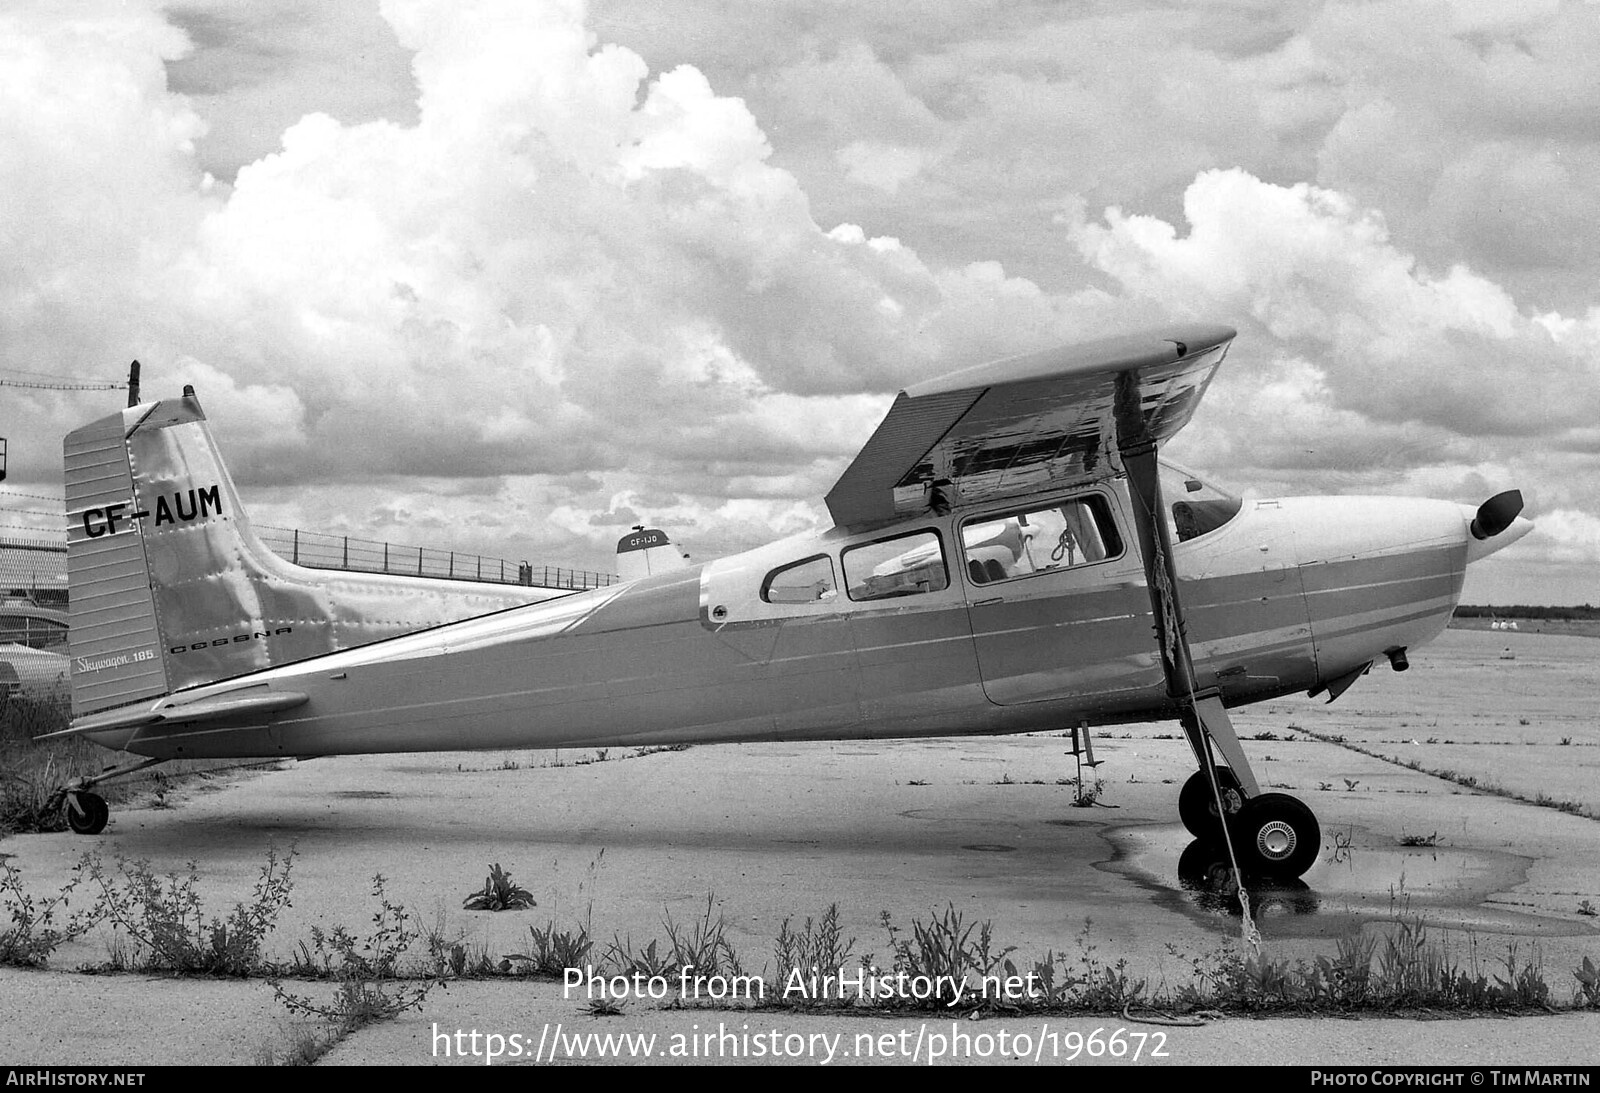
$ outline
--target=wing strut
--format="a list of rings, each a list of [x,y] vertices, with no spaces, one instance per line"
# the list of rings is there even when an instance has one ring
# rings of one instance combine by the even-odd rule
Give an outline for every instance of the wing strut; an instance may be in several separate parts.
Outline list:
[[[1118,451],[1129,479],[1137,534],[1151,600],[1168,693],[1181,707],[1180,719],[1202,772],[1213,768],[1209,742],[1214,744],[1236,777],[1246,799],[1261,792],[1216,688],[1197,689],[1172,552],[1172,546],[1162,507],[1157,458],[1157,443],[1145,426],[1146,417],[1142,412],[1137,368],[1117,374],[1115,408]]]

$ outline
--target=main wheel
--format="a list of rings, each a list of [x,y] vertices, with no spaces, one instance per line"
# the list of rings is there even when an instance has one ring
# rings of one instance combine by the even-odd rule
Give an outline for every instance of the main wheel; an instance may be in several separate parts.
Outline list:
[[[1297,798],[1282,793],[1267,793],[1248,800],[1233,824],[1234,845],[1246,869],[1269,876],[1298,878],[1306,872],[1315,861],[1321,847],[1320,827],[1312,811]]]
[[[1188,831],[1197,838],[1215,840],[1221,837],[1216,801],[1209,780],[1204,771],[1196,771],[1186,782],[1180,792],[1178,803],[1180,818]],[[1215,770],[1222,795],[1224,808],[1229,814],[1237,813],[1243,803],[1238,780],[1228,767],[1217,766]]]
[[[72,831],[81,835],[96,835],[105,829],[109,818],[109,808],[104,799],[93,793],[80,791],[67,794],[64,808],[66,821]]]
[[[1236,895],[1237,888],[1224,846],[1218,841],[1196,838],[1182,852],[1178,861],[1178,877],[1182,886],[1214,902],[1219,897],[1229,898]]]

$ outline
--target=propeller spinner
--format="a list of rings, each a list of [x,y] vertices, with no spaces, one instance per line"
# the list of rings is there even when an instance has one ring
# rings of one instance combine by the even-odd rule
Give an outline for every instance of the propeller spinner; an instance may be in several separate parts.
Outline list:
[[[1480,506],[1469,528],[1474,538],[1481,541],[1497,536],[1508,529],[1523,509],[1523,499],[1519,490],[1508,490],[1493,496]]]

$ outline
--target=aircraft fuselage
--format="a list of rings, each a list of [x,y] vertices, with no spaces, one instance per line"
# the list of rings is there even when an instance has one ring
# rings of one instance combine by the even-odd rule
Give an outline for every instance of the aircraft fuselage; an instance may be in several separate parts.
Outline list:
[[[1013,505],[979,506],[860,531],[799,537],[711,563],[493,614],[176,692],[173,707],[219,695],[283,690],[309,696],[295,708],[143,733],[124,729],[92,734],[97,743],[159,758],[330,754],[1012,733],[1173,717],[1179,708],[1166,683],[1123,479],[1032,501],[1034,511],[1074,502],[1103,522],[1100,550],[1047,562],[1067,541],[1021,536]],[[1320,688],[1395,649],[1417,646],[1442,631],[1459,597],[1469,553],[1471,509],[1451,503],[1410,499],[1327,497],[1245,501],[1231,520],[1174,546],[1198,688],[1218,688],[1229,706]],[[984,573],[984,559],[1002,551],[1012,571]],[[1035,537],[1042,525],[1037,511],[1021,523]],[[817,577],[815,593],[782,583]]]

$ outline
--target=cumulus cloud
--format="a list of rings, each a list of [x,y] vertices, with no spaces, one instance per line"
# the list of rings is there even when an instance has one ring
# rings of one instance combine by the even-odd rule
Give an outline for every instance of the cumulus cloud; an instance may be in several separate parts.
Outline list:
[[[1160,219],[1109,209],[1102,224],[1080,220],[1069,227],[1081,254],[1132,293],[1178,302],[1194,313],[1245,316],[1258,325],[1277,354],[1329,362],[1298,400],[1354,412],[1379,425],[1420,424],[1471,436],[1560,438],[1567,430],[1588,428],[1600,410],[1592,353],[1595,323],[1527,313],[1499,286],[1460,264],[1441,274],[1430,273],[1392,243],[1380,213],[1358,207],[1343,195],[1304,184],[1277,187],[1236,169],[1201,173],[1185,194],[1186,235]]]
[[[577,0],[384,0],[387,56],[411,55],[409,78],[365,91],[342,83],[322,111],[306,111],[220,182],[209,177],[206,128],[232,92],[210,51],[238,48],[247,18],[197,0],[178,11],[199,51],[160,5],[85,0],[71,20],[41,0],[0,14],[1,299],[9,360],[64,375],[114,375],[139,355],[148,395],[196,382],[235,468],[270,522],[447,539],[443,545],[602,560],[628,523],[678,523],[704,557],[821,520],[820,498],[902,384],[978,360],[1181,317],[1235,323],[1243,335],[1178,454],[1264,489],[1443,492],[1463,500],[1519,484],[1574,543],[1594,529],[1577,467],[1594,471],[1600,312],[1593,297],[1600,146],[1592,134],[1597,34],[1573,4],[1547,9],[1405,2],[1072,11],[1019,6],[829,9],[804,2],[662,9],[645,0],[604,0],[600,27]],[[51,451],[65,429],[111,408],[80,395],[24,394],[23,448]],[[250,101],[271,99],[272,71],[250,71]],[[175,94],[169,72],[203,95]]]
[[[161,61],[182,55],[186,42],[154,10],[108,13],[94,33],[59,31],[45,15],[18,30],[28,71],[51,73],[12,122],[34,141],[11,156],[5,177],[18,180],[53,152],[64,169],[79,142],[138,184],[132,193],[86,178],[74,209],[41,192],[29,201],[56,209],[65,262],[49,263],[63,284],[56,303],[92,287],[113,296],[101,313],[74,307],[71,316],[97,350],[121,337],[148,343],[146,391],[157,393],[160,353],[198,387],[244,483],[337,482],[399,474],[447,479],[597,475],[688,495],[696,523],[753,522],[748,504],[771,508],[758,522],[788,526],[800,487],[819,495],[872,427],[893,390],[946,360],[1000,355],[1064,335],[1062,306],[992,263],[939,270],[894,241],[819,227],[793,174],[770,165],[769,141],[742,100],[718,95],[699,70],[679,65],[652,78],[638,54],[595,41],[576,2],[454,4],[393,0],[381,8],[403,46],[416,52],[417,121],[348,123],[314,112],[287,128],[277,151],[241,168],[229,188],[211,186],[193,156],[199,120],[163,83]],[[7,227],[39,250],[56,245],[18,213]],[[43,341],[59,329],[39,307],[19,333]],[[80,92],[84,86],[116,88],[116,110]],[[553,535],[592,526],[551,516]]]
[[[1572,509],[1561,508],[1552,510],[1542,515],[1538,528],[1548,545],[1545,556],[1554,561],[1594,565],[1600,562],[1600,518],[1590,513]]]

